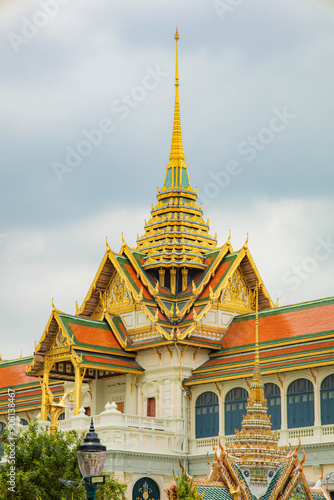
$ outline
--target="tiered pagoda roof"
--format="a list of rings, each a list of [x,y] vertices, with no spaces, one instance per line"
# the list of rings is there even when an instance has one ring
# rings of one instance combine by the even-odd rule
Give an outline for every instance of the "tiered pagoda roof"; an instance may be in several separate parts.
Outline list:
[[[151,210],[151,219],[145,223],[145,234],[137,239],[137,250],[144,254],[143,269],[179,267],[202,269],[206,268],[204,254],[217,248],[217,239],[209,234],[209,221],[204,221],[202,208],[197,205],[196,201],[197,197],[196,190],[191,187],[182,141],[179,98],[178,51],[178,43],[179,35],[176,29],[176,59],[174,120],[171,149],[163,186],[158,192],[157,198],[158,202]]]
[[[226,451],[231,454],[237,459],[239,468],[241,468],[251,491],[256,492],[258,497],[263,495],[266,491],[270,481],[276,472],[280,464],[281,459],[285,457],[285,449],[278,446],[278,437],[277,432],[271,432],[271,420],[268,411],[266,399],[264,395],[264,385],[261,378],[261,373],[259,359],[258,326],[258,308],[256,305],[256,315],[255,328],[256,332],[255,347],[255,358],[253,379],[250,389],[250,395],[248,399],[247,412],[243,419],[241,432],[236,429],[234,439],[230,444],[226,446]]]

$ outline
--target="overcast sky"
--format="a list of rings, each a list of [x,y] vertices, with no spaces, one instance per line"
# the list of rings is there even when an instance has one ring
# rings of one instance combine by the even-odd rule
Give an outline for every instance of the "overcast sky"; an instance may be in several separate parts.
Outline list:
[[[106,235],[113,251],[120,251],[122,230],[127,243],[134,247],[137,233],[143,234],[144,219],[150,217],[151,203],[155,203],[156,188],[162,186],[170,148],[174,102],[175,26],[179,28],[180,107],[184,149],[192,186],[197,187],[212,234],[217,233],[220,246],[232,231],[232,246],[239,250],[249,233],[249,247],[261,275],[273,299],[285,305],[334,295],[333,152],[334,82],[334,3],[329,0],[167,0],[125,0],[121,2],[82,0],[8,0],[0,3],[1,44],[0,114],[1,138],[0,306],[1,352],[4,359],[31,354],[51,314],[51,298],[60,310],[74,314],[76,299],[81,304],[104,255]]]

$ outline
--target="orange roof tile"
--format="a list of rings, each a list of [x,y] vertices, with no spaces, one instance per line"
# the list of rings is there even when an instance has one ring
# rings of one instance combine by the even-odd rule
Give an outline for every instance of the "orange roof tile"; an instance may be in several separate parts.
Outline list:
[[[122,349],[120,345],[112,333],[108,330],[87,326],[71,323],[69,323],[70,328],[79,342],[81,343],[98,345],[106,347]]]
[[[25,372],[26,368],[26,362],[21,364],[17,364],[3,367],[2,368],[0,364],[0,388],[12,387],[18,385],[32,383],[36,383],[36,377],[27,376]]]
[[[334,328],[334,304],[311,308],[259,317],[259,341],[261,342],[305,335],[330,330]],[[222,342],[223,349],[253,343],[255,334],[255,318],[252,319],[233,322],[227,332]]]

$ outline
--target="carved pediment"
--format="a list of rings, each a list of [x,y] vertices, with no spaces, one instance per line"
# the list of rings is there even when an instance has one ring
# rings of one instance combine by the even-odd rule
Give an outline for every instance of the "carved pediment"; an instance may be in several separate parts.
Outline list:
[[[246,283],[247,282],[238,268],[230,278],[229,277],[228,283],[224,290],[222,290],[221,299],[221,303],[225,304],[229,306],[234,306],[238,308],[244,308],[248,310],[254,309],[255,305],[255,297],[254,293],[250,290]]]
[[[66,333],[64,333],[62,328],[58,328],[57,332],[49,350],[59,349],[67,347],[73,344],[73,340],[71,338],[70,339]]]
[[[111,314],[118,314],[129,309],[134,303],[132,295],[126,287],[125,282],[119,274],[115,273],[112,278],[105,292],[100,292],[100,299],[98,304],[91,318],[100,319],[105,311]]]

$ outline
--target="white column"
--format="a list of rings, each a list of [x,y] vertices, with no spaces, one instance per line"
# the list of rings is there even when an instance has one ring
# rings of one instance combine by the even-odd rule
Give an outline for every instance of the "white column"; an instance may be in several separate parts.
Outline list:
[[[175,406],[174,401],[175,397],[174,390],[174,379],[171,379],[170,382],[170,413],[171,417],[175,416]]]
[[[164,382],[165,381],[161,380],[158,382],[159,386],[159,396],[158,401],[157,416],[162,417],[164,417]]]
[[[90,381],[90,385],[92,392],[92,400],[91,407],[92,415],[96,415],[97,413],[97,382],[96,380],[92,380]]]
[[[314,385],[314,426],[319,426],[321,425],[320,404],[320,392],[318,372],[316,375],[316,380],[313,385]]]
[[[218,396],[219,408],[219,435],[223,436],[225,431],[224,426],[225,422],[224,407],[223,385],[222,383],[220,384],[219,385],[220,391],[220,395]]]
[[[285,374],[281,374],[280,378],[283,378],[283,389],[280,384],[279,382],[279,385],[281,389],[281,429],[286,431],[287,427],[287,404],[286,383],[284,375]]]
[[[321,426],[320,405],[320,396],[319,377],[318,370],[315,370],[315,382],[313,379],[314,395],[314,439],[319,442],[321,438]]]
[[[131,386],[134,380],[134,375],[132,374],[126,374],[126,380],[125,401],[125,408],[124,412],[128,414],[135,415],[136,413],[136,404],[137,388],[135,384],[131,395]]]
[[[138,388],[137,393],[137,414],[138,416],[142,416],[142,387],[141,389],[142,384],[140,383],[138,384],[137,385]]]
[[[283,382],[283,386],[282,388],[280,380],[278,384],[281,390],[281,423],[280,440],[280,444],[285,446],[287,445],[289,441],[288,437],[287,416],[287,385],[284,374],[280,374],[280,378]]]

